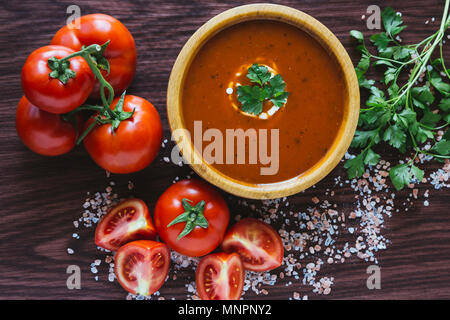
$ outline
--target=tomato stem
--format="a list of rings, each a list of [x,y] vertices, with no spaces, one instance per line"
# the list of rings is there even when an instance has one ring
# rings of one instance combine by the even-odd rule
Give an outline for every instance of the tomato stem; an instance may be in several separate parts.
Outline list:
[[[103,54],[110,42],[109,40],[102,45],[94,44],[83,48],[79,51],[71,54],[63,58],[59,59],[52,57],[48,60],[48,65],[52,72],[48,75],[52,78],[57,78],[65,85],[70,78],[76,78],[76,73],[70,67],[69,59],[77,56],[81,56],[85,60],[92,72],[99,82],[100,86],[100,95],[103,106],[95,106],[83,105],[67,114],[67,118],[73,115],[73,114],[82,110],[92,110],[100,112],[95,118],[95,120],[81,135],[76,142],[78,145],[97,124],[102,124],[111,123],[113,132],[117,129],[121,121],[128,119],[134,114],[134,110],[131,112],[124,112],[123,107],[125,92],[122,95],[114,111],[110,107],[114,98],[114,90],[110,83],[104,78],[100,68],[109,72],[109,63]],[[105,88],[108,92],[108,98],[105,94]]]
[[[76,143],[78,146],[81,142],[93,128],[97,125],[97,121],[93,121],[91,125],[82,133],[78,139],[77,139]]]
[[[110,107],[114,97],[114,91],[113,87],[109,84],[103,76],[101,72],[92,59],[93,58],[88,55],[84,57],[89,66],[94,74],[98,80],[100,84],[100,93],[102,101],[104,108],[104,112],[109,114],[110,118],[114,116]],[[104,89],[107,88],[109,92],[108,100],[107,98],[106,100]]]
[[[209,224],[203,213],[205,206],[205,201],[202,200],[193,207],[190,203],[194,202],[190,200],[183,197],[182,202],[183,207],[185,210],[185,212],[181,214],[167,225],[169,227],[177,223],[186,222],[185,228],[183,230],[178,236],[177,239],[178,240],[187,235],[197,226],[205,229],[208,228]]]
[[[63,58],[59,59],[60,62],[63,62],[68,60],[72,58],[77,56],[81,56],[84,58],[86,55],[95,53],[96,52],[100,52],[102,48],[100,45],[96,44],[91,44],[93,45],[88,46],[77,52],[71,54]]]
[[[95,76],[98,80],[100,84],[100,93],[103,105],[104,105],[104,112],[109,114],[110,118],[114,116],[109,107],[114,98],[114,89],[106,80],[103,76],[98,66],[109,71],[109,64],[103,56],[103,52],[109,44],[109,39],[105,44],[101,45],[95,44],[85,47],[81,50],[73,53],[63,58],[59,59],[52,57],[48,59],[48,65],[52,72],[48,75],[52,78],[59,79],[63,84],[67,84],[68,80],[76,77],[76,73],[70,69],[70,64],[69,59],[73,58],[80,55],[86,62]],[[105,88],[110,92],[107,100],[104,91]]]

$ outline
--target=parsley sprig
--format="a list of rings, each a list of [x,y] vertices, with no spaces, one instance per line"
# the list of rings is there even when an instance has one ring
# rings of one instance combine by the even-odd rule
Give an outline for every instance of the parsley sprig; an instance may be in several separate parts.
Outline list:
[[[275,106],[280,107],[284,106],[286,104],[289,93],[285,91],[286,84],[280,74],[275,75],[273,76],[267,67],[262,65],[254,64],[248,69],[247,77],[255,85],[251,86],[247,85],[237,87],[237,96],[242,105],[242,110],[245,112],[258,115],[262,112],[264,101],[268,100],[272,102]]]
[[[450,69],[446,68],[442,50],[444,34],[450,24],[449,9],[449,0],[446,0],[441,24],[436,32],[417,44],[403,45],[399,42],[398,34],[405,28],[401,16],[388,6],[382,13],[384,31],[371,36],[370,40],[376,48],[377,54],[372,54],[366,47],[363,34],[359,31],[353,30],[349,34],[359,42],[357,48],[362,55],[361,59],[355,69],[360,87],[369,90],[370,94],[365,108],[361,108],[358,127],[351,146],[360,150],[359,154],[345,163],[349,178],[359,177],[364,173],[366,165],[376,165],[381,157],[372,148],[383,141],[403,153],[409,151],[413,155],[407,163],[401,163],[391,168],[389,174],[394,187],[399,191],[414,179],[422,180],[425,172],[415,165],[415,160],[419,154],[424,154],[441,161],[446,158],[450,158],[450,130],[447,130],[450,120]],[[374,80],[367,79],[365,75],[371,65],[385,67],[384,76],[378,83]],[[407,82],[399,87],[399,78],[410,70]],[[438,130],[446,130],[442,138],[438,142],[436,138]],[[439,48],[439,57],[433,60],[431,58],[436,48]],[[426,144],[431,144],[432,148],[420,146]],[[423,84],[418,80],[422,78],[426,80]]]

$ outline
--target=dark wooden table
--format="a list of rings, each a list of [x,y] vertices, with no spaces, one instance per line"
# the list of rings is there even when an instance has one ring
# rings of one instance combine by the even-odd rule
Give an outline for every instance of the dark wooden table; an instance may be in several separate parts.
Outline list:
[[[55,32],[65,23],[67,6],[76,3],[82,8],[82,14],[101,12],[115,16],[127,26],[136,40],[138,55],[137,74],[129,92],[149,99],[159,110],[164,126],[164,137],[170,139],[165,107],[167,82],[174,60],[185,42],[199,26],[215,15],[229,8],[254,1],[214,1],[204,0],[176,1],[115,1],[0,1],[0,173],[0,299],[26,299],[123,299],[126,295],[117,282],[109,283],[103,273],[100,280],[95,282],[89,264],[100,256],[93,242],[93,229],[82,229],[79,240],[72,239],[73,221],[80,216],[86,192],[103,190],[107,183],[105,172],[96,166],[81,147],[62,157],[45,158],[32,153],[23,146],[15,132],[15,108],[21,96],[20,75],[21,68],[28,54],[36,48],[48,44]],[[378,254],[382,271],[382,290],[368,290],[366,286],[366,263],[354,257],[344,264],[326,265],[320,273],[336,278],[332,293],[326,298],[379,299],[450,298],[450,216],[448,190],[434,190],[427,184],[420,189],[430,189],[430,206],[425,207],[422,200],[415,202],[414,207],[407,212],[399,212],[386,222],[387,229],[382,231],[391,242],[388,249]],[[400,11],[408,27],[402,36],[407,41],[416,41],[434,32],[440,19],[444,1],[438,0],[367,1],[335,0],[331,1],[315,0],[288,0],[278,2],[302,10],[320,20],[338,36],[356,63],[358,56],[347,33],[353,28],[368,32],[361,17],[369,5],[391,6]],[[135,183],[135,195],[145,199],[151,208],[160,194],[171,184],[174,177],[186,175],[190,168],[166,164],[161,158],[170,154],[170,144],[152,165],[138,174],[112,177],[126,195],[128,179]],[[335,177],[344,174],[341,164],[326,179],[304,194],[290,197],[294,209],[302,210],[311,203],[311,196],[323,194]],[[287,299],[295,291],[308,295],[310,299],[325,297],[312,294],[310,287],[301,286],[300,282],[288,288],[282,282],[270,288],[268,296],[256,296],[249,291],[245,298],[262,298]],[[66,286],[66,267],[73,263],[82,268],[82,290],[68,290]],[[168,282],[161,291],[165,296],[186,297],[185,279]],[[384,158],[398,161],[398,157],[387,150],[381,150]],[[440,165],[432,162],[426,165],[427,172],[437,169]],[[75,249],[76,255],[67,255],[67,246]],[[230,201],[231,208],[237,208],[237,198]],[[399,198],[405,197],[410,190],[398,193]],[[433,17],[437,18],[435,23],[424,24]]]

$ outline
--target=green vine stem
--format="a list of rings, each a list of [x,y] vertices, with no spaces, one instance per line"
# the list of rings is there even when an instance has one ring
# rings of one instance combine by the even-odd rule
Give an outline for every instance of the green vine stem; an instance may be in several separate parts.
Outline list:
[[[117,129],[121,121],[128,119],[134,114],[134,110],[131,112],[124,112],[123,107],[125,92],[122,95],[114,111],[110,107],[114,98],[114,90],[110,83],[104,78],[99,66],[109,72],[109,62],[102,56],[105,49],[110,44],[109,39],[105,44],[101,45],[95,44],[85,47],[81,50],[71,54],[63,58],[59,59],[52,57],[48,59],[48,65],[52,72],[48,75],[53,78],[58,79],[65,85],[70,78],[75,78],[76,74],[70,67],[69,59],[78,56],[82,57],[86,61],[92,72],[99,82],[100,86],[100,95],[103,106],[95,105],[83,105],[68,113],[62,117],[67,121],[71,121],[76,113],[85,110],[90,110],[99,113],[94,117],[95,121],[81,134],[76,143],[78,145],[97,124],[103,124],[112,123],[113,133]],[[108,89],[108,98],[105,94],[105,89]]]

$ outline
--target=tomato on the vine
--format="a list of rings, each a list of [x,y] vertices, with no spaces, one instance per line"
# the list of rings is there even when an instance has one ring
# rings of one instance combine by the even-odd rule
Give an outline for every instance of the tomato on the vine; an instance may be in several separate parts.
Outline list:
[[[135,42],[133,37],[127,28],[117,19],[108,15],[102,14],[88,14],[77,19],[72,23],[80,27],[74,28],[70,25],[64,26],[57,32],[52,40],[51,44],[56,45],[62,45],[77,51],[81,50],[83,46],[88,46],[94,44],[102,45],[109,41],[107,48],[96,56],[96,61],[103,70],[101,71],[106,80],[112,85],[116,96],[120,95],[131,83],[134,77],[136,69],[137,56]],[[91,97],[98,98],[99,94],[99,84],[97,81]],[[101,61],[105,57],[108,63]],[[109,62],[109,74],[107,65]]]
[[[221,252],[222,253],[211,254],[203,258],[198,264],[196,272],[196,283],[198,296],[203,300],[238,300],[242,294],[244,282],[244,267],[238,254],[234,253],[230,254]]]
[[[171,186],[161,195],[156,204],[154,212],[154,219],[156,228],[159,235],[163,241],[176,251],[187,256],[202,256],[207,254],[214,250],[221,242],[229,222],[229,210],[225,201],[222,197],[211,185],[199,180],[191,179],[193,180],[184,180],[176,183]]]
[[[74,147],[77,137],[77,128],[73,123],[63,120],[60,115],[49,113],[42,110],[29,102],[25,95],[19,102],[16,113],[16,129],[19,136],[23,143],[31,150],[39,154],[47,156],[55,156],[64,154],[68,152]]]
[[[140,97],[129,95],[125,95],[121,106],[125,112],[134,112],[132,116],[125,120],[121,121],[117,128],[113,131],[113,125],[108,123],[95,126],[89,134],[84,139],[84,146],[92,158],[98,165],[112,173],[132,173],[143,169],[149,165],[155,158],[161,146],[162,134],[162,126],[158,112],[150,102]],[[110,107],[113,111],[122,98],[115,98]],[[89,128],[96,119],[91,118],[86,122],[85,129]]]
[[[51,113],[59,114],[63,114],[71,111],[83,104],[92,92],[94,85],[94,76],[88,64],[82,57],[78,56],[72,57],[68,61],[51,65],[53,69],[50,68],[49,59],[55,58],[60,59],[64,58],[76,52],[67,47],[54,45],[40,47],[29,55],[22,69],[22,88],[25,95],[30,102],[41,109]]]
[[[170,263],[170,252],[168,246],[162,243],[150,240],[141,240],[127,243],[119,249],[114,257],[115,271],[116,276],[119,282],[124,289],[133,294],[138,294],[148,296],[159,290],[164,283],[168,274]]]
[[[240,255],[245,268],[246,269],[259,272],[271,270],[281,266],[283,258],[284,252],[283,244],[281,239],[277,232],[268,224],[253,218],[246,218],[241,220],[231,227],[227,232],[222,243],[222,247],[225,252],[236,252]]]
[[[97,226],[95,234],[95,243],[101,247],[114,252],[126,243],[136,240],[153,240],[156,236],[156,231],[152,221],[150,215],[147,205],[141,199],[127,199],[111,209],[100,221]]]

